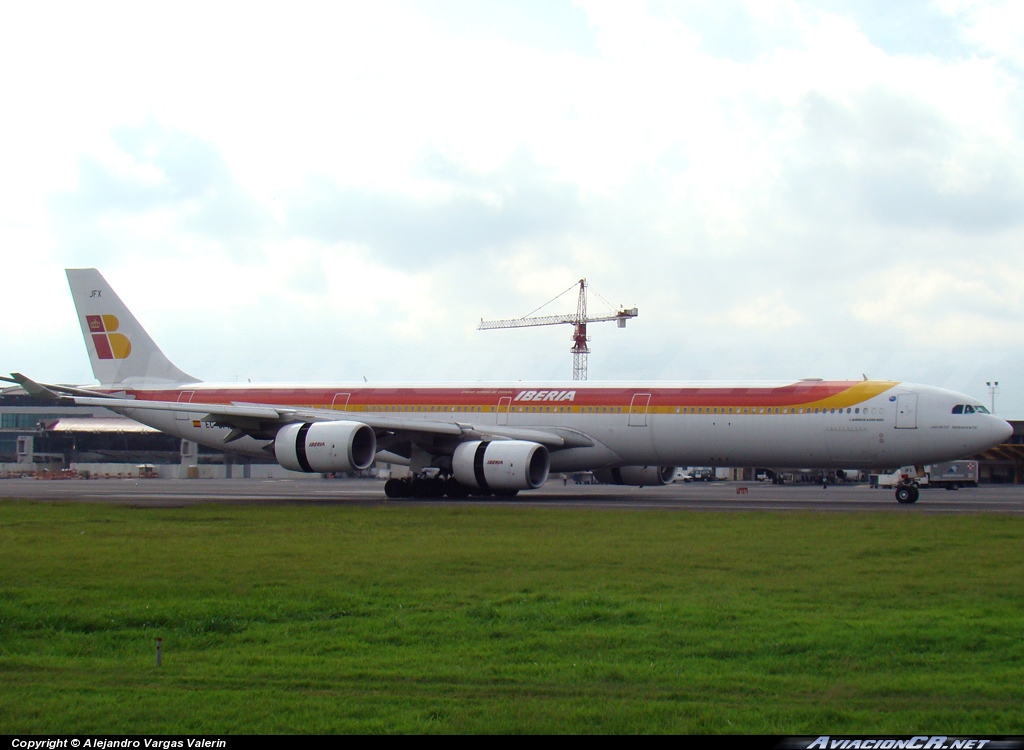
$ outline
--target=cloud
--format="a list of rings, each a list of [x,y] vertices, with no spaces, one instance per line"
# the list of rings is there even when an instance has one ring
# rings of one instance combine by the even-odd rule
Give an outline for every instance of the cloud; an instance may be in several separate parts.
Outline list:
[[[865,214],[880,224],[926,228],[940,227],[974,235],[999,232],[1024,220],[1024,174],[1019,156],[993,139],[960,128],[927,103],[907,92],[877,86],[844,101],[815,91],[806,96],[801,109],[804,128],[801,150],[792,149],[791,190],[796,205],[800,196],[810,196],[810,200],[799,199],[808,210]]]
[[[182,250],[189,245],[216,243],[220,249],[233,252],[238,262],[245,262],[244,240],[266,235],[272,224],[261,204],[246,191],[229,168],[215,145],[201,138],[148,121],[139,125],[118,127],[112,130],[109,148],[102,152],[81,154],[75,188],[52,195],[48,202],[63,254],[71,256],[86,250],[97,261],[109,262],[127,254],[173,251],[174,236]]]
[[[8,90],[8,135],[0,140],[0,240],[26,260],[16,268],[34,289],[13,289],[12,305],[63,295],[60,266],[100,266],[123,288],[134,290],[144,315],[177,352],[199,351],[183,368],[210,377],[565,377],[569,372],[567,328],[476,333],[476,320],[524,315],[583,276],[612,303],[641,308],[624,332],[594,326],[591,377],[662,377],[887,376],[970,380],[966,369],[941,365],[944,338],[980,331],[987,362],[1011,361],[1024,342],[1019,298],[1024,127],[1020,54],[1013,43],[1020,16],[1013,3],[739,2],[424,3],[398,0],[373,4],[309,3],[237,14],[231,7],[163,9],[98,4],[53,26],[45,9],[19,5],[3,29],[0,62],[17,73]],[[35,344],[15,324],[3,322],[2,339],[20,358]]]
[[[460,258],[471,258],[475,264],[483,264],[491,254],[507,251],[511,244],[536,241],[566,233],[581,212],[575,188],[551,178],[522,153],[498,170],[480,174],[432,152],[425,157],[418,170],[427,188],[421,194],[343,187],[321,177],[314,177],[287,198],[287,225],[298,233],[325,242],[357,242],[367,247],[381,262],[450,262]]]

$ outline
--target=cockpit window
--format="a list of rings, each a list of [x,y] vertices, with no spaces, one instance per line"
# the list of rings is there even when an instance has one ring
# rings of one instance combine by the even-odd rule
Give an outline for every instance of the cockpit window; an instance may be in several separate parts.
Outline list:
[[[952,409],[952,414],[972,414],[976,413],[983,414],[990,414],[990,411],[985,407],[981,405],[971,405],[957,404]]]

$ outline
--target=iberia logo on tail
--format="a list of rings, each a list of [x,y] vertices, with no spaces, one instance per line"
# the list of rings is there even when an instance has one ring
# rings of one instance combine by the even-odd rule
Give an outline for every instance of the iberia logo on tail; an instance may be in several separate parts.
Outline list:
[[[107,314],[105,315],[87,315],[86,319],[99,360],[126,359],[131,352],[131,342],[125,335],[116,332],[119,327],[119,322],[116,316]]]

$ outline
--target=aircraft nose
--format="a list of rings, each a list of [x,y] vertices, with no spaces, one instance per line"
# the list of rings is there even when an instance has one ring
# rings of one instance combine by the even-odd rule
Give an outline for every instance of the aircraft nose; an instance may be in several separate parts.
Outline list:
[[[1013,427],[1003,419],[987,414],[984,420],[979,420],[977,432],[966,441],[964,445],[966,452],[972,454],[981,453],[1009,441],[1014,432]]]
[[[1010,423],[1004,420],[997,418],[997,423],[993,427],[993,439],[998,439],[998,444],[1007,443],[1014,433],[1014,429]]]
[[[979,429],[977,436],[979,444],[984,443],[984,447],[977,448],[978,453],[1009,441],[1014,432],[1013,427],[1006,421],[993,415],[987,417]]]

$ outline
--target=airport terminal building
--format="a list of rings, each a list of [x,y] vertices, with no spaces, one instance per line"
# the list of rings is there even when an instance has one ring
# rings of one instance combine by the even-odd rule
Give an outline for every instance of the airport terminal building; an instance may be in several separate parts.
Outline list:
[[[67,470],[86,476],[108,477],[141,476],[164,478],[216,478],[280,476],[293,474],[280,468],[270,455],[264,460],[210,449],[185,441],[101,408],[56,405],[24,395],[0,395],[0,476],[22,476],[33,473],[56,473]]]

